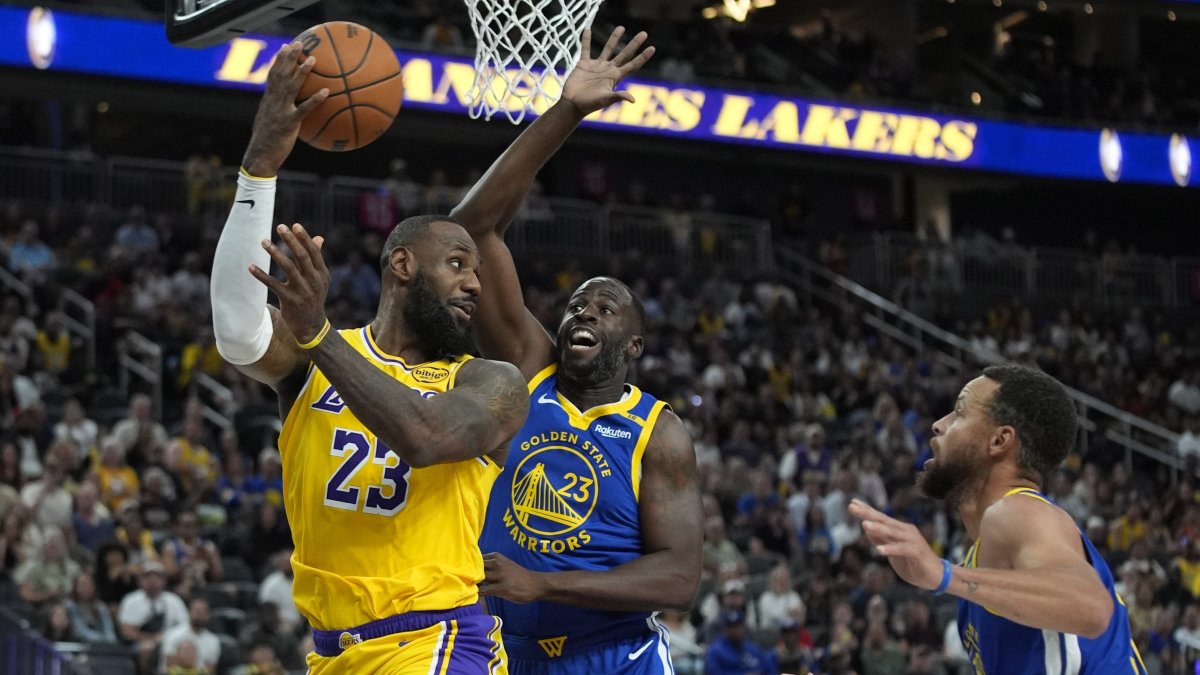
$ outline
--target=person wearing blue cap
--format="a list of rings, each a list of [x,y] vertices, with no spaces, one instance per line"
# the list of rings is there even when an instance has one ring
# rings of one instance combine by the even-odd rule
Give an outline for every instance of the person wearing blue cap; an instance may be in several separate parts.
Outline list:
[[[745,614],[739,610],[732,610],[723,614],[724,633],[709,647],[706,657],[706,675],[773,675],[779,672],[775,654],[771,651],[766,650],[746,637]]]

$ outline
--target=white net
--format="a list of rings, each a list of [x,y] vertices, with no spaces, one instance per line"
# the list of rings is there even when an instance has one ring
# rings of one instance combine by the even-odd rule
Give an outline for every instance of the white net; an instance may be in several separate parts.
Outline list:
[[[469,109],[472,119],[482,115],[489,120],[498,112],[503,112],[513,124],[519,124],[529,111],[542,112],[557,100],[562,91],[564,79],[580,59],[580,39],[583,29],[590,25],[602,0],[465,0],[476,39],[475,79],[470,94]]]

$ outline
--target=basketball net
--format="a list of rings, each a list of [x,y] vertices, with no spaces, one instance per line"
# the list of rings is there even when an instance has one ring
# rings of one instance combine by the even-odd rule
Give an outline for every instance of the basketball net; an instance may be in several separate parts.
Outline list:
[[[519,124],[528,112],[541,113],[559,99],[566,76],[580,60],[580,39],[583,29],[590,25],[603,0],[465,0],[476,39],[475,77],[468,104],[470,117],[490,119],[501,111],[513,124]]]

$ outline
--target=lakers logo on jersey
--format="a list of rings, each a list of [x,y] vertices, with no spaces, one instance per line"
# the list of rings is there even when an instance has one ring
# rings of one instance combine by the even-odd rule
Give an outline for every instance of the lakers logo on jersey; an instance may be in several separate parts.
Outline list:
[[[564,645],[568,636],[558,636],[560,637],[542,639],[538,641],[539,647],[540,645],[550,658],[561,657]]]

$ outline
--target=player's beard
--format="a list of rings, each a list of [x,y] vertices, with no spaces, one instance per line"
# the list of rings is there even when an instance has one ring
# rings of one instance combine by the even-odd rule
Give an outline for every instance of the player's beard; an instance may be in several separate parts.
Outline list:
[[[916,484],[921,493],[932,499],[949,502],[955,506],[971,486],[979,482],[977,477],[978,467],[969,448],[943,448],[932,464],[918,474]]]
[[[476,348],[473,334],[469,323],[458,320],[451,312],[449,305],[438,298],[426,273],[418,271],[409,287],[403,313],[405,321],[424,345],[433,351],[437,358],[455,357],[463,354],[474,353]]]
[[[614,341],[606,340],[602,341],[599,351],[593,359],[585,363],[578,363],[574,361],[570,353],[566,340],[560,340],[559,351],[560,377],[564,377],[570,381],[583,386],[595,386],[608,382],[617,375],[624,364],[624,349],[622,345]]]

